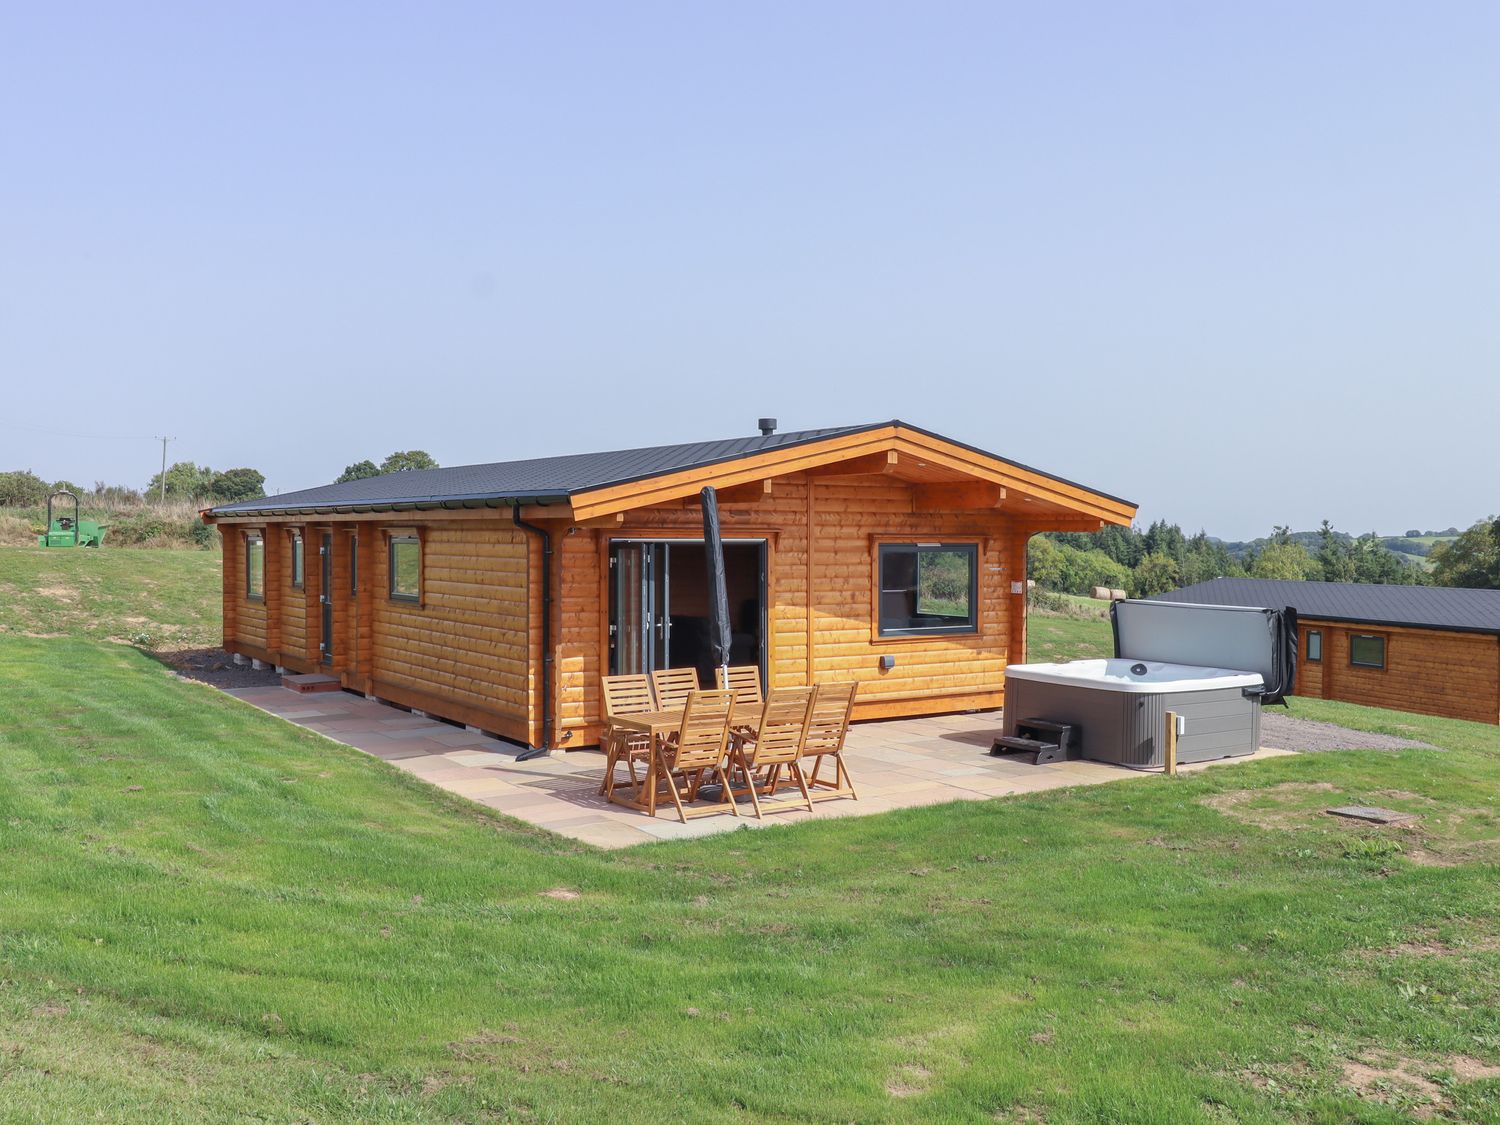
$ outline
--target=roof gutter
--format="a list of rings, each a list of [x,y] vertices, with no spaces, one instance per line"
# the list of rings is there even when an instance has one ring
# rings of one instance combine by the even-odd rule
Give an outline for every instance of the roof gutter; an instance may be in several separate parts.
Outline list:
[[[553,658],[551,641],[552,591],[551,581],[553,550],[550,534],[544,529],[522,519],[520,502],[512,504],[512,516],[515,527],[540,538],[542,550],[542,619],[541,636],[542,658],[541,703],[543,718],[543,732],[541,746],[530,747],[516,758],[519,763],[549,754],[554,738],[554,720],[552,700]]]
[[[477,497],[473,495],[434,496],[412,501],[356,503],[329,505],[310,504],[304,505],[220,508],[208,509],[200,513],[206,521],[223,517],[294,516],[333,514],[371,514],[413,511],[499,509],[528,504],[548,505],[570,503],[570,496],[559,492],[520,497]]]

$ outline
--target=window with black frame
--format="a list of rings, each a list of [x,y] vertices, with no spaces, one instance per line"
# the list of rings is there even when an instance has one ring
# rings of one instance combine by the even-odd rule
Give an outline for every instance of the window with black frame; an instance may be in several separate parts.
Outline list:
[[[1378,635],[1356,634],[1350,636],[1350,666],[1380,669],[1385,668],[1386,646],[1385,637]]]
[[[292,578],[291,583],[294,588],[302,588],[304,584],[304,572],[305,568],[304,553],[304,541],[301,532],[292,532],[291,537],[292,561]]]
[[[977,545],[972,543],[888,543],[879,545],[878,635],[891,636],[974,632],[977,628]]]
[[[262,600],[264,596],[264,540],[260,534],[248,535],[245,541],[246,551],[246,597],[251,600]]]
[[[413,536],[391,537],[389,551],[389,597],[395,601],[419,603],[421,594],[420,582],[421,574],[421,547],[419,539]]]

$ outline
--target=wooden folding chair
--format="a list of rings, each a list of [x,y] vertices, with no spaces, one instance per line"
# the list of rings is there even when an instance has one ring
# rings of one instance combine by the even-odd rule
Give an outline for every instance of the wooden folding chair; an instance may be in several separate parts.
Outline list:
[[[603,743],[607,758],[604,776],[598,791],[608,797],[612,795],[615,785],[615,772],[618,761],[625,760],[629,772],[631,785],[638,788],[641,782],[636,773],[636,762],[642,762],[649,768],[651,750],[648,737],[629,731],[614,729],[611,724],[612,717],[650,712],[657,709],[651,683],[647,674],[601,676],[601,694],[605,713]]]
[[[846,796],[858,798],[843,756],[843,752],[858,683],[818,684],[799,760],[803,764],[809,758],[814,759],[811,773],[804,776],[813,800],[818,800]],[[832,778],[820,778],[819,774],[827,758],[833,759],[834,771]]]
[[[699,690],[701,686],[696,668],[682,668],[660,669],[651,672],[651,680],[655,693],[657,705],[663,711],[677,710],[684,707],[691,693]]]
[[[812,811],[812,798],[799,761],[816,692],[812,687],[774,688],[764,704],[758,721],[752,727],[733,733],[731,740],[732,767],[725,771],[724,783],[732,800],[742,793],[749,793],[757,820],[762,818],[761,791],[767,796],[774,795],[781,769],[786,768],[799,788],[808,810]],[[736,771],[743,776],[743,786],[736,787],[734,782]],[[756,776],[762,771],[766,773],[763,781]]]
[[[736,697],[736,707],[741,709],[741,714],[750,708],[758,708],[764,706],[759,668],[753,665],[731,667],[726,670],[721,667],[715,669],[716,686],[721,690],[732,690]],[[741,732],[750,730],[748,726],[742,724],[735,729]]]
[[[695,800],[706,774],[719,769],[726,756],[730,735],[729,725],[734,696],[731,691],[693,691],[687,699],[681,725],[674,741],[659,742],[653,752],[653,766],[646,779],[646,812],[655,817],[659,790],[664,785],[683,823],[690,817],[721,811],[717,806],[689,810],[686,806]],[[719,805],[726,804],[734,816],[739,814],[726,784],[721,789]]]
[[[737,706],[762,706],[765,702],[762,692],[760,670],[756,665],[736,666],[726,669],[721,667],[715,669],[716,686],[721,690],[730,690],[735,693]]]

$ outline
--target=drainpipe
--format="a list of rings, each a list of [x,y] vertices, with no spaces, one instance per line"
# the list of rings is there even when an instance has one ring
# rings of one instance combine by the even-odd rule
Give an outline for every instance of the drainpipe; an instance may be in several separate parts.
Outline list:
[[[553,549],[549,533],[545,529],[521,519],[521,504],[513,504],[513,521],[515,526],[540,538],[542,547],[542,687],[543,734],[541,746],[529,748],[516,757],[518,762],[524,762],[548,754],[553,741],[552,669],[553,659],[551,640],[552,588],[551,580]]]

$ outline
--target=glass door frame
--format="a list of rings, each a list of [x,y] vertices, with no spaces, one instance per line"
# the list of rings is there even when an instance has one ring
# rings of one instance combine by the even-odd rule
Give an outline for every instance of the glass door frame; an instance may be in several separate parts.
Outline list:
[[[646,669],[670,667],[670,548],[675,545],[703,546],[706,540],[700,535],[634,535],[608,538],[604,542],[607,596],[603,607],[606,657],[605,664],[609,675],[618,674],[620,605],[623,570],[617,560],[621,555],[620,548],[640,547],[643,564],[640,582],[643,593],[642,627]],[[722,539],[725,547],[750,546],[757,548],[758,564],[759,606],[757,661],[764,691],[770,681],[770,610],[771,538],[763,535],[739,535]]]

